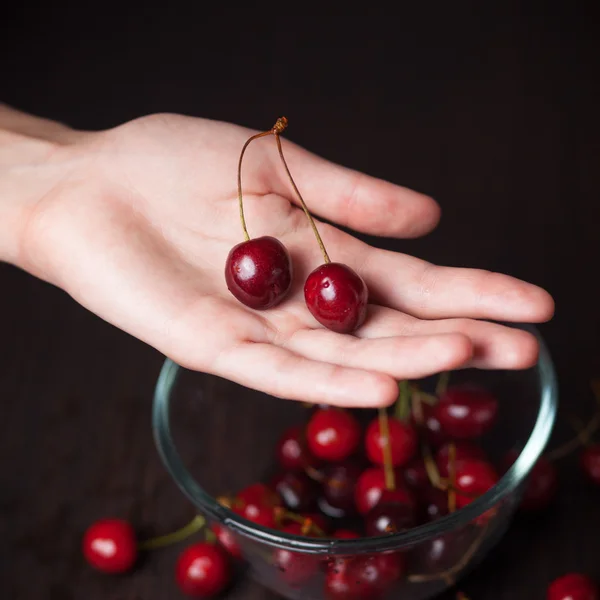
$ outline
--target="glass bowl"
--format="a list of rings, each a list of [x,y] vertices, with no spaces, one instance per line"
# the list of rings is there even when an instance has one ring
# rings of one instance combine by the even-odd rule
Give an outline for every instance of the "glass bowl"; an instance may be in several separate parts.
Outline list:
[[[483,386],[495,394],[499,401],[498,419],[493,428],[479,441],[491,460],[496,465],[509,450],[519,449],[518,457],[493,488],[463,508],[437,520],[400,533],[350,540],[295,536],[254,524],[217,502],[216,498],[239,490],[255,482],[268,481],[275,464],[274,449],[285,427],[305,423],[311,410],[301,403],[278,399],[211,375],[186,370],[169,360],[165,361],[156,385],[153,409],[153,425],[156,444],[163,462],[179,487],[210,523],[226,527],[238,544],[249,573],[264,586],[289,599],[353,598],[402,598],[406,600],[420,600],[434,597],[479,563],[505,532],[517,507],[526,477],[545,447],[554,423],[557,406],[557,387],[554,369],[547,349],[535,328],[529,328],[540,340],[541,349],[537,366],[524,371],[495,371],[465,370],[451,373],[451,383],[471,382]],[[390,587],[375,592],[366,584],[347,595],[335,588],[334,573],[351,563],[340,559],[350,557],[364,565],[363,576],[369,579],[369,564],[401,551],[406,573]],[[274,555],[294,558],[289,571],[275,564]],[[434,390],[436,377],[418,383],[425,390]],[[362,409],[355,412],[367,418],[377,414],[374,410]]]

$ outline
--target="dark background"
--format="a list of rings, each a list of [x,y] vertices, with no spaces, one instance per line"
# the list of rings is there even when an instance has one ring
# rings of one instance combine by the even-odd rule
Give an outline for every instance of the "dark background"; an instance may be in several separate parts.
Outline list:
[[[283,113],[291,120],[286,137],[325,157],[435,196],[443,209],[439,230],[419,241],[373,241],[440,263],[500,270],[544,286],[556,297],[557,317],[541,328],[556,362],[561,388],[562,410],[590,414],[588,379],[595,365],[598,333],[598,255],[600,144],[597,21],[583,3],[532,12],[530,3],[477,3],[465,10],[441,2],[421,5],[420,15],[395,5],[396,16],[298,16],[237,14],[233,5],[218,16],[197,3],[195,11],[145,8],[102,16],[95,5],[8,8],[0,20],[0,101],[88,130],[105,128],[151,112],[167,111],[231,121],[262,130]],[[107,514],[120,514],[151,530],[165,531],[186,521],[193,511],[167,475],[154,450],[150,424],[151,397],[162,356],[90,314],[59,291],[5,264],[0,267],[0,596],[15,599],[148,599],[178,597],[172,582],[173,552],[157,553],[135,574],[115,579],[92,574],[79,557],[79,537],[89,521]],[[538,518],[520,518],[497,549],[461,586],[473,600],[543,599],[548,581],[568,570],[582,570],[600,578],[598,531],[589,526],[591,512],[597,511],[600,491],[585,486],[571,458],[561,463],[561,491],[553,507]],[[243,582],[229,597],[256,600],[273,597],[250,582]],[[553,445],[569,434],[559,423]]]

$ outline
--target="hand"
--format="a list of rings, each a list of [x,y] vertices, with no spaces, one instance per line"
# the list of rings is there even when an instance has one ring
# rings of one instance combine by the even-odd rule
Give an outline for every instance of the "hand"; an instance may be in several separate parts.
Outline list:
[[[246,221],[251,238],[269,234],[283,241],[293,257],[295,274],[291,295],[274,309],[258,312],[245,308],[227,291],[223,268],[229,250],[243,239],[238,213],[236,172],[241,146],[253,132],[227,123],[169,115],[153,115],[99,133],[84,133],[61,129],[61,140],[39,158],[40,167],[55,174],[46,190],[24,205],[17,219],[18,243],[12,262],[66,290],[73,298],[101,317],[147,343],[185,367],[210,372],[279,397],[344,406],[375,406],[391,404],[398,394],[396,381],[464,367],[520,369],[533,365],[537,358],[537,343],[529,333],[474,319],[538,322],[551,318],[554,302],[543,289],[504,275],[476,270],[438,267],[409,256],[374,248],[332,226],[318,222],[318,227],[332,260],[345,263],[362,275],[369,287],[372,302],[366,322],[353,336],[333,333],[320,327],[304,304],[303,281],[323,260],[305,214],[298,206],[271,136],[252,142],[243,161],[243,184]],[[325,161],[282,138],[284,151],[293,176],[312,213],[352,229],[381,236],[414,237],[430,231],[439,219],[439,207],[428,197]]]

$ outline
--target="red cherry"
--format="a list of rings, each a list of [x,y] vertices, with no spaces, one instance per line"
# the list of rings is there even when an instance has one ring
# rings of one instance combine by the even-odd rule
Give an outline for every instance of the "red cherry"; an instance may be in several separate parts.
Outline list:
[[[418,491],[418,512],[419,520],[423,522],[429,522],[434,521],[449,513],[448,500],[448,493],[430,485]]]
[[[381,501],[385,492],[387,499],[393,499],[401,502],[405,502],[414,506],[415,500],[410,491],[401,484],[401,477],[396,473],[396,488],[393,492],[387,489],[384,469],[380,467],[374,467],[365,470],[358,479],[355,488],[355,502],[356,508],[360,514],[365,515],[376,505]]]
[[[586,448],[583,452],[581,458],[583,469],[589,480],[598,485],[600,485],[600,444],[595,444]]]
[[[318,467],[318,460],[310,454],[307,446],[303,428],[298,426],[294,426],[286,430],[281,437],[277,445],[276,452],[276,458],[282,468],[287,471],[304,470],[308,467]]]
[[[306,281],[304,289],[305,301],[308,308],[317,321],[330,330],[340,333],[350,333],[360,327],[366,318],[368,297],[368,289],[363,279],[355,272],[347,266],[339,263],[328,263],[320,266],[309,275]]]
[[[361,429],[359,422],[351,413],[345,410],[317,410],[313,414],[307,426],[307,443],[312,454],[321,459],[328,461],[335,462],[343,460],[355,452],[360,443]]]
[[[310,521],[324,533],[328,532],[330,528],[330,525],[327,517],[320,513],[307,513],[305,512],[300,514],[306,521]]]
[[[446,442],[450,439],[449,435],[444,431],[435,411],[435,407],[429,404],[421,403],[421,410],[423,419],[420,426],[417,424],[414,413],[411,416],[412,423],[418,428],[428,444],[434,447],[438,447]]]
[[[273,563],[282,574],[283,579],[291,586],[297,586],[302,584],[313,577],[318,572],[320,565],[319,559],[315,555],[305,554],[284,549],[278,548],[274,550]],[[302,525],[293,522],[282,530],[287,533],[300,536],[305,535],[302,531]]]
[[[276,528],[277,524],[275,516],[275,509],[281,505],[281,500],[275,492],[264,484],[258,483],[250,486],[241,491],[235,499],[232,508],[233,511],[250,521],[268,528]]]
[[[281,302],[290,290],[292,279],[292,264],[290,256],[284,245],[278,240],[270,236],[266,236],[245,241],[232,248],[226,260],[225,275],[227,286],[231,293],[243,304],[253,309],[262,310],[272,307]]]
[[[310,478],[305,473],[289,471],[279,474],[273,479],[271,484],[273,488],[278,494],[287,508],[294,512],[310,511],[315,507],[318,493],[318,486],[316,482]]]
[[[483,494],[496,484],[499,478],[496,472],[491,464],[484,460],[478,459],[465,459],[456,463],[456,503],[458,508],[462,508],[471,502],[477,497]]]
[[[520,504],[519,509],[526,511],[536,511],[541,510],[550,504],[555,495],[558,488],[558,481],[556,469],[551,461],[542,456],[540,456],[527,477],[525,482]],[[505,455],[502,465],[506,472],[520,455],[516,450],[511,450]]]
[[[322,486],[324,498],[328,505],[334,509],[343,513],[342,517],[355,513],[354,494],[356,482],[363,471],[363,467],[356,461],[348,460],[342,463],[328,465],[323,471],[323,481]]]
[[[485,390],[465,387],[449,388],[440,398],[435,407],[435,413],[444,432],[450,436],[461,439],[467,439],[479,437],[490,429],[495,422],[498,410],[498,403],[495,397]]]
[[[469,535],[467,530],[457,530],[422,542],[416,546],[411,554],[411,565],[420,572],[431,573],[439,573],[452,568],[459,562],[473,542],[472,535]]]
[[[429,486],[429,479],[423,458],[415,458],[404,467],[404,479],[409,488],[413,490],[419,490]]]
[[[395,466],[401,466],[405,464],[412,458],[416,451],[418,442],[417,435],[413,427],[409,424],[405,423],[398,419],[392,417],[388,417],[389,433],[389,444],[391,453],[392,463]],[[375,464],[384,464],[384,448],[388,442],[380,430],[380,423],[378,418],[375,418],[367,428],[365,436],[365,446],[367,457]]]
[[[113,574],[129,571],[135,564],[137,557],[137,549],[136,536],[132,527],[128,522],[117,519],[104,519],[93,523],[86,531],[83,538],[83,553],[85,558],[90,565],[100,571]]]
[[[222,592],[229,584],[231,575],[229,563],[226,556],[219,547],[206,543],[197,543],[186,548],[180,555],[177,561],[175,569],[176,582],[183,593],[194,597],[207,598],[214,596]]]
[[[600,600],[600,592],[595,582],[585,575],[577,573],[570,573],[554,580],[547,589],[547,600]]]
[[[365,517],[365,529],[366,535],[374,537],[403,531],[414,527],[416,523],[414,506],[406,502],[394,500],[394,499],[387,500],[385,493],[381,500],[369,511]]]
[[[455,461],[459,461],[465,459],[486,459],[486,455],[482,448],[472,443],[465,441],[454,442],[455,450]],[[435,458],[439,473],[441,477],[448,477],[449,473],[449,469],[450,443],[445,443],[436,452]]]
[[[360,535],[354,531],[346,529],[340,529],[333,532],[333,537],[337,539],[356,539],[360,538]]]
[[[234,558],[242,558],[242,552],[232,532],[227,528],[219,524],[215,523],[211,525],[211,529],[215,535],[220,545]]]

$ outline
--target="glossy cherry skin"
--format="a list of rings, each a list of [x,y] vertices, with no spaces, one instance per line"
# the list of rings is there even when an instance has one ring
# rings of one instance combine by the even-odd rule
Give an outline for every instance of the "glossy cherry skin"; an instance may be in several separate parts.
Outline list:
[[[310,511],[315,508],[319,489],[315,481],[308,477],[305,473],[289,471],[281,473],[274,478],[271,483],[272,487],[278,494],[286,507],[293,512],[301,512]]]
[[[217,546],[206,543],[198,543],[188,547],[180,554],[175,567],[175,576],[177,584],[183,593],[193,597],[210,598],[222,592],[230,582],[231,574],[230,565],[224,552]]]
[[[598,586],[592,579],[585,575],[577,573],[569,573],[554,580],[547,589],[547,600],[600,600],[600,592]]]
[[[284,245],[278,239],[268,236],[248,240],[237,245],[229,252],[225,267],[225,277],[228,289],[241,303],[253,309],[262,310],[273,307],[283,300],[290,290],[292,281],[292,264],[290,255]]]
[[[458,461],[466,459],[479,459],[486,460],[486,454],[480,446],[467,441],[459,441],[454,443],[455,449],[455,461]],[[444,443],[437,451],[435,455],[436,464],[441,477],[448,477],[449,471],[450,443]]]
[[[363,467],[356,461],[348,460],[344,462],[329,465],[322,471],[323,477],[322,490],[324,498],[328,505],[339,511],[343,512],[345,517],[355,513],[354,493],[357,480],[363,471]]]
[[[449,510],[448,503],[448,494],[440,489],[430,486],[420,489],[417,494],[418,504],[418,518],[420,522],[425,523],[434,521],[448,514]]]
[[[365,530],[366,535],[372,537],[382,536],[391,533],[397,533],[411,528],[416,525],[415,513],[413,505],[407,503],[392,500],[388,501],[383,499],[366,514],[364,522]]]
[[[558,481],[557,472],[554,464],[543,456],[540,456],[530,472],[525,481],[519,508],[524,511],[536,511],[544,509],[548,506],[555,496],[558,488]],[[520,455],[516,450],[510,450],[503,459],[502,465],[506,472]]]
[[[96,569],[105,573],[115,574],[129,571],[134,565],[138,556],[136,537],[134,530],[128,522],[117,519],[105,519],[96,522],[90,526],[84,534],[83,543],[83,553],[87,562]]]
[[[232,532],[227,528],[219,524],[215,523],[211,525],[211,529],[215,535],[221,547],[229,553],[234,558],[242,558],[242,552]]]
[[[279,464],[285,471],[303,471],[308,467],[317,468],[319,464],[318,460],[310,454],[306,441],[303,427],[295,426],[287,429],[283,434],[279,440],[276,449],[276,457]]]
[[[450,436],[444,431],[435,411],[435,407],[425,403],[421,403],[422,423],[417,423],[414,413],[412,414],[411,419],[414,425],[416,426],[427,443],[435,448],[442,445],[450,440]]]
[[[376,505],[381,501],[385,492],[386,498],[405,502],[414,506],[415,502],[414,496],[407,488],[402,485],[401,473],[396,473],[396,489],[392,492],[386,489],[385,473],[383,468],[379,467],[374,467],[365,470],[360,476],[356,483],[355,490],[355,505],[357,510],[361,515],[365,515]]]
[[[492,427],[496,420],[498,409],[498,403],[495,397],[485,390],[467,387],[455,387],[447,390],[440,398],[434,409],[435,414],[444,432],[451,437],[459,439],[470,439],[480,437]]]
[[[423,489],[429,486],[429,480],[423,459],[419,458],[415,458],[406,465],[403,470],[404,480],[409,488],[416,491]]]
[[[581,456],[581,462],[585,473],[589,480],[597,485],[600,485],[600,444],[593,444],[584,450]]]
[[[356,451],[360,443],[361,437],[361,428],[357,418],[348,411],[342,410],[326,410],[320,409],[314,412],[307,425],[306,434],[308,446],[313,455],[325,461],[337,462],[346,459]]]
[[[302,584],[313,577],[319,571],[320,565],[320,560],[315,555],[305,554],[284,549],[278,548],[274,550],[273,559],[273,563],[277,569],[281,572],[283,578],[289,585],[294,587]],[[301,536],[305,535],[302,531],[302,526],[297,523],[293,523],[282,529],[286,533]]]
[[[411,561],[415,570],[426,573],[439,573],[448,570],[458,563],[473,541],[472,535],[468,535],[466,531],[451,531],[435,538],[424,541],[417,545],[411,554]]]
[[[232,510],[241,516],[257,524],[270,528],[277,528],[276,510],[282,504],[278,495],[266,485],[260,483],[251,485],[240,492],[234,500]]]
[[[462,508],[471,502],[477,497],[483,494],[496,484],[499,478],[494,468],[489,462],[479,459],[465,459],[456,463],[456,504],[458,508]]]
[[[351,333],[363,324],[367,314],[368,290],[364,280],[355,272],[347,266],[339,263],[328,263],[320,266],[309,275],[305,283],[304,292],[306,305],[317,321],[330,330],[340,333]]]
[[[397,467],[405,465],[416,453],[418,440],[416,431],[411,425],[393,417],[388,417],[389,435],[389,442],[392,464]],[[367,456],[371,462],[380,465],[384,464],[384,448],[387,443],[386,437],[382,435],[379,419],[375,418],[368,426],[365,435],[365,448]]]

